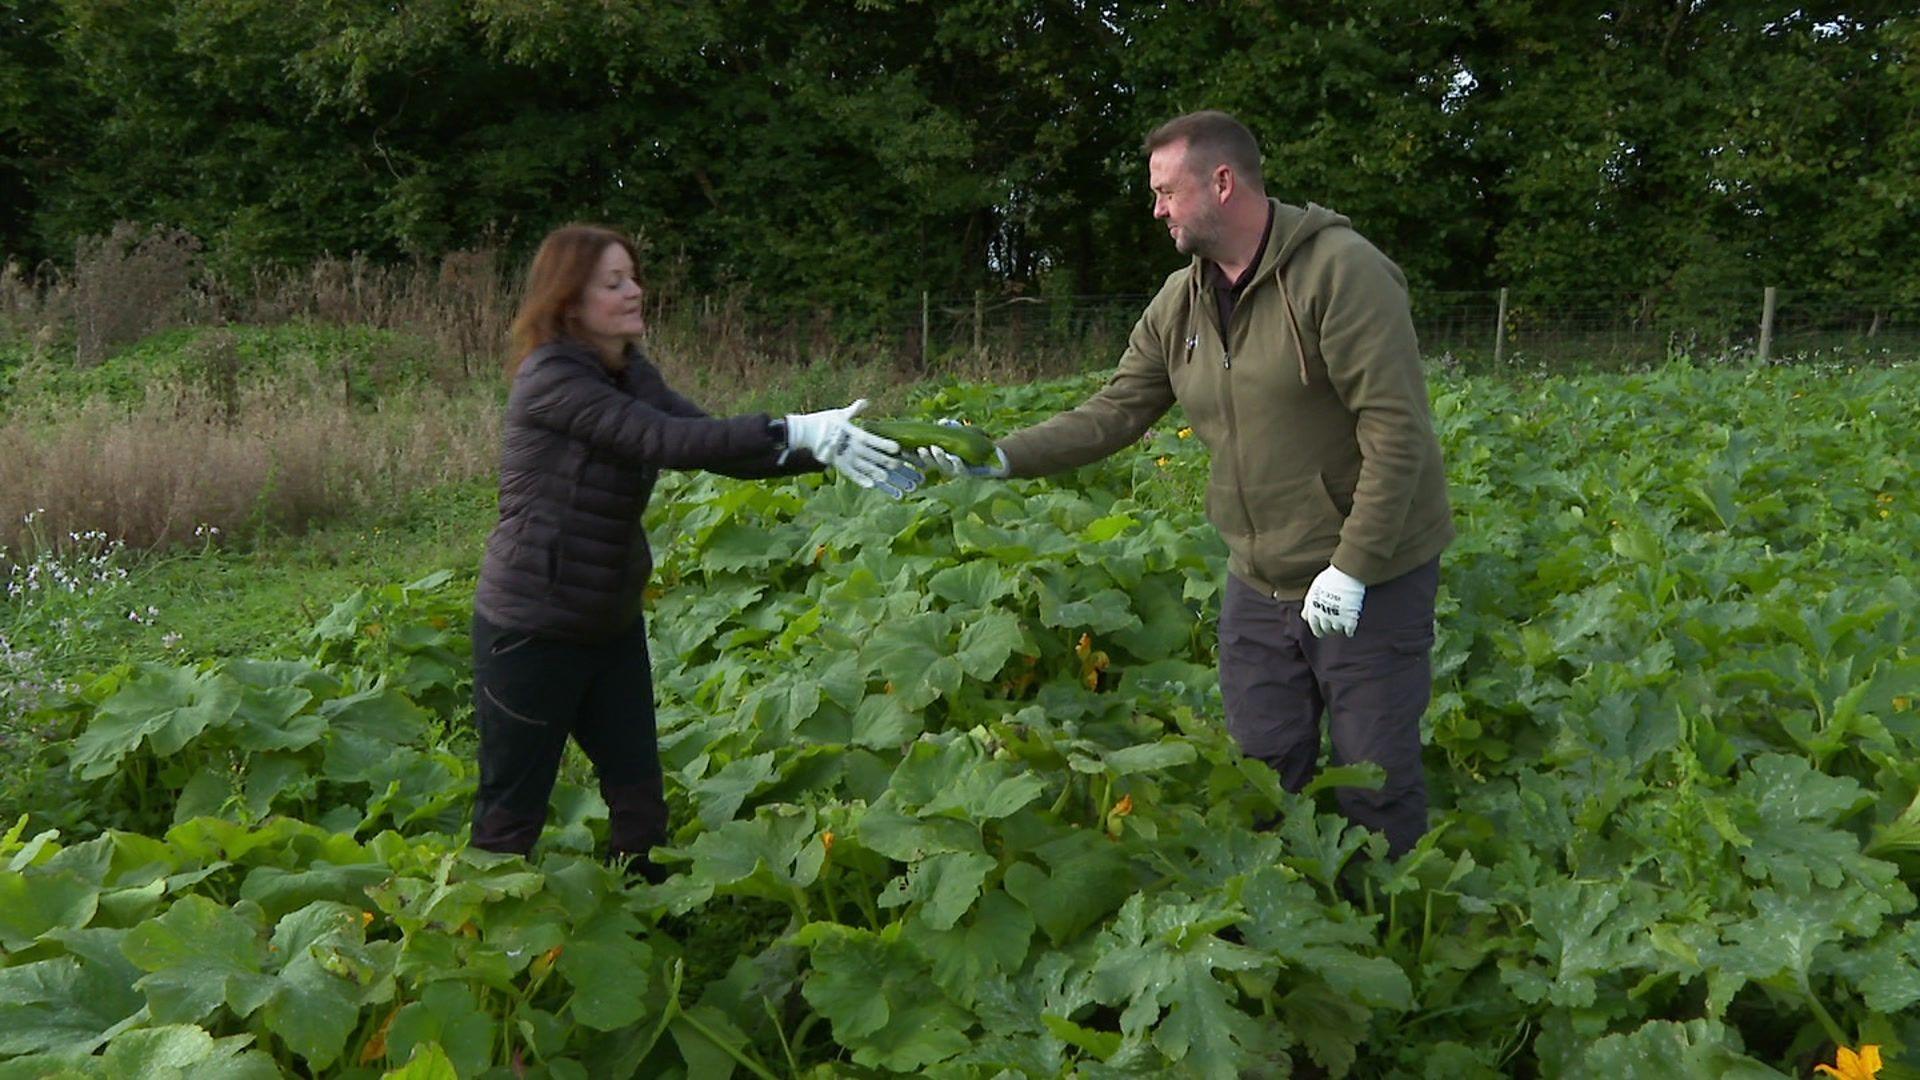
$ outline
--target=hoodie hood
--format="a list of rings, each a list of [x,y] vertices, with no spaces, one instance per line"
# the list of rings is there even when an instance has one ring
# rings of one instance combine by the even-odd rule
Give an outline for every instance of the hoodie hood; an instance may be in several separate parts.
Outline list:
[[[1272,214],[1272,223],[1268,239],[1268,250],[1257,273],[1276,272],[1285,266],[1304,243],[1322,231],[1332,227],[1350,227],[1351,223],[1348,217],[1311,202],[1304,208],[1289,206],[1269,197]]]
[[[1308,240],[1329,227],[1351,227],[1350,218],[1310,201],[1304,208],[1284,203],[1275,198],[1268,197],[1271,219],[1268,236],[1262,259],[1248,287],[1258,283],[1262,278],[1283,268]],[[1191,281],[1196,288],[1204,287],[1206,259],[1196,254],[1191,261]]]
[[[1312,202],[1302,208],[1268,197],[1271,219],[1262,259],[1246,287],[1249,292],[1261,287],[1266,278],[1273,277],[1280,292],[1295,346],[1300,357],[1299,376],[1303,386],[1309,382],[1306,352],[1292,298],[1282,271],[1301,248],[1319,233],[1334,227],[1351,227],[1348,217]],[[1206,259],[1196,254],[1191,261],[1188,283],[1190,310],[1199,310],[1206,287]]]

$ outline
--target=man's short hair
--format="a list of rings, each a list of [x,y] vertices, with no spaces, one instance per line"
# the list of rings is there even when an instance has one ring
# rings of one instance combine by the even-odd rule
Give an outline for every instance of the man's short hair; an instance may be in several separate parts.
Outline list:
[[[1187,158],[1197,172],[1208,172],[1219,163],[1229,165],[1239,179],[1256,190],[1263,190],[1260,153],[1256,140],[1248,128],[1228,113],[1217,110],[1203,110],[1176,117],[1155,128],[1145,139],[1143,150],[1148,155],[1163,147],[1184,141],[1188,147]]]

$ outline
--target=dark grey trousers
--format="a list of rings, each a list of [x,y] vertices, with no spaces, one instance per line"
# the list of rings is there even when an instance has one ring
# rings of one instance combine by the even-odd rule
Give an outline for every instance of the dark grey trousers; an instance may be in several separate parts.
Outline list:
[[[1333,764],[1368,762],[1381,766],[1387,776],[1381,789],[1336,788],[1337,803],[1350,820],[1385,834],[1393,857],[1406,852],[1427,829],[1428,804],[1419,724],[1431,697],[1431,654],[1438,573],[1438,558],[1398,578],[1367,587],[1356,634],[1315,638],[1303,620],[1303,601],[1276,600],[1229,574],[1219,625],[1220,676],[1228,728],[1244,754],[1272,765],[1287,790],[1299,791],[1318,771],[1322,714],[1329,718]]]

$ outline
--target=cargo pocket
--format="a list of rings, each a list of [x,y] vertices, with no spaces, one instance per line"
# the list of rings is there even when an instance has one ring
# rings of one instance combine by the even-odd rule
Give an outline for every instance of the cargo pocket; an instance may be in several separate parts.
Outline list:
[[[497,628],[477,643],[474,674],[474,701],[480,722],[551,727],[553,704],[552,680],[556,673],[556,657],[551,654],[554,643],[524,631]]]

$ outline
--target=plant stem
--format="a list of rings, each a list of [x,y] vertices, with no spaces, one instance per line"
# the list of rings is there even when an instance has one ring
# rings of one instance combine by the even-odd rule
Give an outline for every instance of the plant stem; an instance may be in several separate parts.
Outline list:
[[[1803,984],[1803,992],[1808,1003],[1822,1027],[1836,1046],[1850,1046],[1848,1039],[1837,1023],[1810,988]]]
[[[763,995],[762,1000],[764,1008],[773,1024],[776,1035],[779,1040],[791,1074],[798,1077],[800,1071],[784,1029],[784,1025],[771,999]]]
[[[741,1050],[725,1041],[695,1018],[680,1008],[676,999],[672,1004],[672,1011],[702,1036],[726,1053],[741,1065],[764,1080],[779,1080],[775,1076]]]

